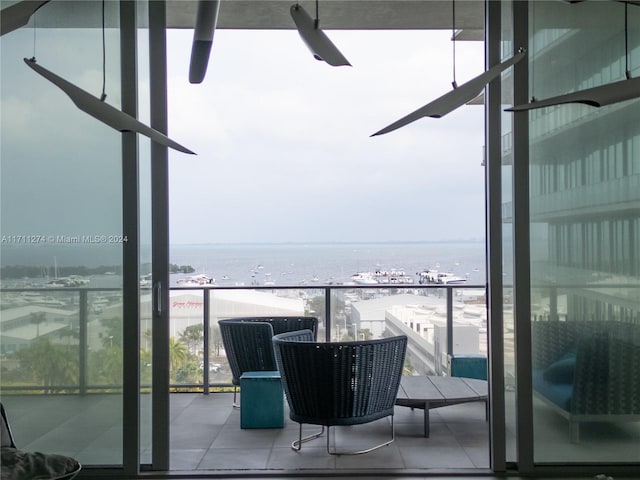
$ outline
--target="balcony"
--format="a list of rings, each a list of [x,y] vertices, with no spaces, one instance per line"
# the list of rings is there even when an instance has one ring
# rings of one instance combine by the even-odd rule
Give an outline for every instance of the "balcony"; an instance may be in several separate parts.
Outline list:
[[[423,411],[396,406],[395,419],[396,441],[389,446],[366,455],[333,457],[326,453],[324,438],[305,444],[301,452],[293,452],[289,445],[298,435],[298,426],[286,418],[284,429],[240,429],[239,410],[233,408],[229,370],[217,334],[217,319],[233,316],[289,314],[311,314],[319,317],[321,341],[382,336],[384,329],[410,337],[408,355],[414,374],[447,374],[447,353],[469,347],[475,352],[486,352],[486,321],[484,317],[484,287],[478,286],[409,285],[371,285],[363,286],[279,287],[180,287],[171,289],[171,335],[189,361],[172,365],[170,407],[171,469],[178,471],[343,471],[385,469],[389,472],[483,470],[489,469],[489,436],[484,401],[432,409],[430,438],[423,437]],[[3,288],[2,343],[3,366],[2,395],[20,449],[40,451],[54,451],[78,457],[85,466],[122,464],[122,393],[120,377],[110,378],[108,364],[121,358],[121,290],[116,288],[65,288]],[[47,338],[73,359],[73,373],[55,379],[25,379],[17,352],[26,350],[41,338]],[[388,418],[365,425],[332,429],[338,445],[353,445],[363,439],[370,444],[379,435],[388,436]],[[141,377],[143,385],[150,380],[149,348],[150,296],[142,290]],[[151,462],[151,398],[145,386],[141,395],[141,448],[143,464]]]

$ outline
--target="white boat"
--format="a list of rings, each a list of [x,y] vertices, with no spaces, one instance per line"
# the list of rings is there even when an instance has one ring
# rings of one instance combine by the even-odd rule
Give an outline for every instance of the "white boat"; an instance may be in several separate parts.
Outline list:
[[[215,278],[210,277],[204,274],[199,274],[192,276],[188,277],[177,280],[177,284],[181,286],[197,286],[210,285],[215,283]]]
[[[418,274],[419,278],[419,283],[422,284],[428,283],[431,284],[441,284],[445,285],[458,284],[464,284],[467,280],[466,278],[460,277],[450,272],[441,272],[437,270],[431,269],[426,269]]]
[[[461,284],[466,283],[467,279],[465,278],[459,277],[448,273],[440,277],[440,283],[447,285]]]
[[[352,281],[357,284],[409,284],[414,282],[413,278],[405,273],[405,271],[400,269],[392,269],[391,271],[381,270],[376,270],[372,272],[359,272],[351,276]]]
[[[370,285],[379,283],[375,276],[372,272],[359,272],[352,275],[351,278],[352,281],[357,284],[366,284]]]

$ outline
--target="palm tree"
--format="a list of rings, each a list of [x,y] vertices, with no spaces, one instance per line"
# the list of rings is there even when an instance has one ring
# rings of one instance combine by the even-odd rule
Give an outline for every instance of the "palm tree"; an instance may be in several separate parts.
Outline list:
[[[185,363],[188,358],[189,354],[187,347],[182,343],[178,341],[173,337],[170,337],[169,342],[169,351],[171,367],[171,370],[175,370]]]
[[[45,393],[52,393],[56,391],[56,388],[64,385],[73,385],[77,384],[78,370],[77,358],[64,345],[54,344],[48,339],[43,337],[35,340],[28,348],[21,350],[15,354],[22,366],[30,372],[34,380],[38,380],[45,389]]]
[[[185,343],[188,347],[190,352],[195,355],[197,354],[198,346],[202,346],[204,336],[203,332],[204,328],[202,324],[187,326],[184,331],[180,337],[180,341]]]
[[[30,314],[30,323],[35,324],[36,326],[36,337],[37,339],[40,335],[39,328],[40,324],[45,322],[46,321],[46,317],[44,312],[34,312]]]

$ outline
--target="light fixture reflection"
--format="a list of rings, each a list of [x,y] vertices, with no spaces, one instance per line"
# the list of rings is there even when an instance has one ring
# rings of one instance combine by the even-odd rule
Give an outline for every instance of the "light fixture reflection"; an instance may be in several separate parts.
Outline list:
[[[327,63],[333,66],[338,66],[351,65],[343,55],[320,28],[318,28],[318,19],[314,20],[300,5],[297,4],[290,7],[290,12],[299,33],[301,37],[316,59]]]
[[[636,78],[632,78],[591,88],[568,94],[562,95],[539,101],[533,101],[527,104],[519,105],[504,110],[506,111],[526,111],[534,109],[570,103],[579,103],[589,105],[595,107],[600,107],[640,97],[640,77]]]
[[[193,84],[198,84],[202,82],[205,76],[212,46],[214,34],[217,24],[220,2],[219,0],[199,0],[198,5],[197,14],[192,45],[189,75],[189,82]]]
[[[24,58],[25,63],[35,71],[55,85],[68,95],[76,106],[81,110],[111,127],[121,132],[137,132],[160,144],[188,154],[194,154],[194,152],[179,144],[158,131],[143,124],[133,117],[117,109],[60,77],[36,63],[35,59]]]
[[[478,96],[489,82],[496,78],[504,71],[508,68],[521,60],[526,55],[525,51],[521,49],[518,53],[511,58],[499,64],[492,67],[478,76],[460,86],[456,87],[450,92],[442,96],[375,133],[370,136],[375,136],[385,134],[395,130],[424,117],[440,118],[461,106],[470,102]]]
[[[629,60],[628,41],[628,21],[627,8],[629,3],[638,4],[633,2],[624,2],[625,11],[624,22],[625,48],[625,79],[619,81],[545,99],[540,101],[533,99],[528,104],[518,105],[504,110],[513,112],[524,111],[570,103],[577,103],[584,104],[595,107],[601,107],[629,100],[635,99],[640,97],[640,78],[632,78],[630,69],[628,64]]]
[[[27,24],[30,18],[38,9],[50,0],[38,1],[25,0],[16,3],[0,11],[0,36],[17,29]]]

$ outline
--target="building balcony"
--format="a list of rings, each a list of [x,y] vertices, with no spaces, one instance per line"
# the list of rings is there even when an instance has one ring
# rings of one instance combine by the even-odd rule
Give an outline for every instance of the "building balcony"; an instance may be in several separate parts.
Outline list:
[[[171,288],[171,338],[181,345],[188,362],[172,367],[170,391],[170,444],[171,471],[325,471],[381,469],[406,472],[414,470],[489,469],[489,434],[484,401],[432,409],[430,413],[430,437],[424,437],[423,410],[396,406],[394,418],[396,441],[383,449],[359,456],[328,456],[324,437],[304,445],[299,453],[289,447],[298,434],[298,425],[289,420],[286,410],[284,428],[240,429],[240,411],[232,406],[233,397],[230,372],[217,332],[217,319],[245,315],[308,314],[320,317],[320,341],[381,336],[386,328],[410,336],[408,355],[418,374],[447,374],[447,352],[454,348],[461,352],[463,342],[473,353],[486,352],[486,322],[483,287],[462,285],[369,285],[365,286],[273,287],[220,288],[214,286]],[[77,457],[86,467],[122,464],[122,387],[117,375],[122,356],[121,319],[122,301],[120,288],[52,288],[4,288],[1,293],[5,308],[2,313],[2,397],[19,447],[25,450],[55,452]],[[150,378],[150,319],[143,314],[141,329],[141,464],[151,464],[151,405]],[[71,373],[44,380],[25,375],[25,353],[45,339],[65,353]],[[376,436],[389,436],[388,418],[364,425],[331,429],[331,441],[351,446],[363,440],[374,444]],[[149,312],[150,297],[141,289],[141,311]],[[54,357],[44,361],[55,364]],[[305,425],[305,431],[317,428]]]
[[[536,222],[569,219],[584,217],[589,218],[600,215],[605,215],[614,211],[618,215],[627,210],[631,214],[637,210],[638,200],[638,192],[640,188],[640,175],[631,175],[604,182],[536,196],[531,199],[531,221]]]

